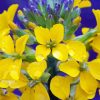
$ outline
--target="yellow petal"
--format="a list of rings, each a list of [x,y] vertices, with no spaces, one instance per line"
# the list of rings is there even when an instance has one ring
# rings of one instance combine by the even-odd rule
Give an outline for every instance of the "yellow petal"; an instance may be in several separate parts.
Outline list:
[[[41,61],[47,58],[47,57],[50,53],[51,52],[50,48],[48,48],[44,45],[38,45],[36,48],[36,54],[35,54],[37,61]]]
[[[21,97],[20,96],[20,100],[35,100],[30,98],[33,97],[34,99],[34,95],[35,94],[31,93],[31,88],[26,88]]]
[[[79,67],[80,65],[74,60],[69,60],[69,61],[61,63],[59,66],[60,71],[61,71],[71,76],[71,77],[75,77],[79,75],[80,71],[79,72]]]
[[[93,46],[94,51],[97,51],[95,52],[100,53],[100,35],[94,38],[92,43],[91,44],[92,48]]]
[[[100,10],[93,10],[95,9],[92,10],[95,16],[97,24],[97,28],[99,32],[100,30]]]
[[[41,44],[46,44],[50,42],[50,33],[49,29],[41,27],[36,27],[34,31],[35,32],[36,40]]]
[[[0,88],[8,88],[9,84],[8,82],[4,80],[0,80]]]
[[[90,0],[83,0],[79,3],[78,7],[80,8],[91,7],[91,3]]]
[[[68,50],[70,56],[74,59],[81,62],[84,61],[86,61],[88,57],[88,52],[87,54],[86,48],[84,44],[78,41],[70,41],[66,46]]]
[[[50,32],[51,40],[57,43],[61,42],[63,40],[64,36],[64,26],[61,24],[55,24],[50,30]]]
[[[95,93],[98,85],[97,81],[95,80],[89,72],[83,71],[82,73],[81,71],[80,78],[80,85],[83,90],[88,94],[92,94]]]
[[[27,77],[22,74],[20,74],[20,76],[19,80],[15,81],[11,81],[9,84],[10,88],[16,89],[14,88],[20,88],[25,87],[28,83],[28,79],[26,78]]]
[[[10,73],[11,77],[15,80],[18,80],[19,78],[21,69],[22,59],[18,59],[14,61],[12,65],[12,69]]]
[[[88,100],[89,98],[89,100],[94,98],[95,94],[96,93],[90,94],[88,94],[83,90],[82,89],[79,84],[78,86],[77,84],[75,95],[75,100]]]
[[[90,94],[89,93],[87,98],[89,99],[93,99],[95,97],[96,93],[95,91],[94,93]]]
[[[95,79],[100,80],[100,59],[96,59],[88,63],[89,70],[91,74]]]
[[[74,7],[78,6],[81,1],[82,0],[74,0]]]
[[[46,69],[47,67],[46,61],[43,61],[39,62],[34,62],[30,64],[29,65],[27,69],[28,74],[34,79],[39,79],[42,75]]]
[[[66,61],[68,57],[68,52],[65,44],[58,44],[57,46],[52,49],[52,55],[57,59],[62,61]]]
[[[75,96],[75,100],[88,100],[87,93],[81,89],[80,85],[77,85],[76,90]]]
[[[0,60],[0,78],[1,80],[6,78],[10,72],[11,71],[11,67],[13,62],[13,60],[9,58],[5,59]]]
[[[2,96],[1,96],[0,100],[18,100],[17,96],[12,93],[7,93],[6,95]]]
[[[5,36],[2,38],[0,46],[2,51],[5,53],[10,54],[14,53],[14,44],[12,39],[10,35],[6,35],[8,36]]]
[[[5,11],[1,14],[0,15],[0,23],[1,23],[0,27],[0,31],[2,31],[6,29],[7,29],[11,30],[10,29],[8,25],[7,12]],[[1,33],[0,32],[0,34],[1,34]]]
[[[46,89],[43,85],[42,83],[38,83],[38,84],[34,86],[32,90],[33,90],[34,94],[34,99],[33,98],[33,96],[31,100],[46,100],[50,100],[48,93]]]
[[[83,28],[82,29],[82,33],[85,34],[89,31],[89,28],[85,27]]]
[[[16,40],[16,52],[21,55],[24,51],[25,49],[26,44],[29,37],[29,35],[26,35],[22,36]]]
[[[70,89],[70,83],[65,77],[59,76],[54,76],[56,77],[52,78],[50,85],[50,89],[53,94],[54,95],[60,99],[64,99],[63,100],[67,99],[68,95],[69,97]]]
[[[8,35],[10,33],[10,29],[8,27],[7,29],[5,28],[4,30],[0,31],[0,38],[3,38],[3,36]]]
[[[7,14],[8,16],[8,20],[14,21],[13,20],[18,7],[18,4],[14,4],[12,5],[8,8]]]

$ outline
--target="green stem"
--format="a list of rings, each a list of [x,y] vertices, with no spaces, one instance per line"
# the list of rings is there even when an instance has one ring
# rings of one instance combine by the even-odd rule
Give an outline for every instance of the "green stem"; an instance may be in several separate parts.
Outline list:
[[[77,41],[85,42],[92,37],[95,36],[96,32],[96,30],[95,29],[91,29],[91,30],[86,33],[86,34],[78,36],[79,37],[74,38],[74,40],[79,40]]]

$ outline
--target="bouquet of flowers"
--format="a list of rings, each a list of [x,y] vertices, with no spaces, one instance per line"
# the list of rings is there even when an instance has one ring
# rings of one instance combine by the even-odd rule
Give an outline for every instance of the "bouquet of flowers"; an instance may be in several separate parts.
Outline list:
[[[81,16],[80,18],[81,8],[92,6],[90,0],[28,0],[28,7],[23,8],[23,10],[18,10],[18,4],[13,4],[6,10],[0,14],[0,100],[88,100],[94,98],[97,90],[100,86],[100,20],[100,10],[93,9],[93,13],[96,19],[97,23],[96,27],[92,28],[84,27],[82,29],[82,35],[78,36],[75,35],[76,30],[81,26]],[[13,22],[16,12],[19,19],[23,25],[23,27]],[[97,53],[97,57],[90,61],[89,58],[91,54],[89,53],[90,49]],[[14,92],[18,91],[18,93]]]

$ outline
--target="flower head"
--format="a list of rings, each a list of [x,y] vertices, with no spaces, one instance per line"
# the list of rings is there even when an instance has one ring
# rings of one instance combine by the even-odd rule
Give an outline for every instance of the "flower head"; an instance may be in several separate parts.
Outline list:
[[[45,59],[50,53],[52,49],[52,55],[56,58],[60,60],[65,61],[68,57],[66,46],[65,44],[61,43],[63,41],[64,35],[64,28],[62,24],[57,24],[53,26],[50,30],[46,28],[40,27],[36,27],[35,30],[35,35],[38,42],[39,43],[41,44],[37,46],[36,49],[36,59],[39,61]]]
[[[87,64],[84,63],[80,65],[79,63],[74,60],[70,60],[66,62],[61,63],[59,66],[60,71],[64,72],[72,77],[76,77],[80,76],[80,85],[83,90],[88,94],[91,94],[96,92],[97,87],[98,83],[97,83],[96,79],[100,80],[99,76],[100,76],[99,68],[100,62],[99,64],[99,59],[96,59],[92,61],[87,63]],[[95,84],[90,84],[93,83]]]

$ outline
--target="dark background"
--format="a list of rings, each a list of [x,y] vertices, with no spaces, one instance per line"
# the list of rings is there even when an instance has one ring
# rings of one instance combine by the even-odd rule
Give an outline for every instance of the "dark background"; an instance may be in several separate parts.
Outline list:
[[[92,4],[92,7],[88,8],[83,8],[81,14],[82,20],[81,24],[82,22],[82,25],[78,30],[76,33],[76,35],[80,35],[81,33],[81,28],[84,27],[88,27],[92,28],[96,26],[96,21],[94,16],[92,12],[92,9],[100,9],[100,0],[91,0]],[[19,5],[19,9],[22,9],[22,7],[26,7],[27,5],[27,1],[29,0],[0,0],[0,13],[2,13],[4,9],[5,11],[9,6],[10,5],[13,3],[18,3]],[[100,96],[99,96],[97,91],[96,98],[95,96],[94,100],[100,100]],[[92,54],[91,59],[92,59],[97,55],[92,51],[89,52]],[[17,20],[17,15],[15,18],[15,22],[20,23],[18,19]]]

